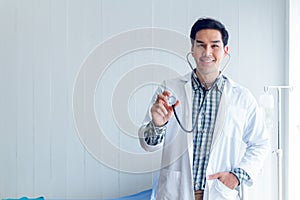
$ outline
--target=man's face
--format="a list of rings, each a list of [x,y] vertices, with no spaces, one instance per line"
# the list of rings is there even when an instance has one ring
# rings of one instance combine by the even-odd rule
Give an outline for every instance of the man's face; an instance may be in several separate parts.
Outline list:
[[[228,52],[228,46],[224,46],[221,33],[217,30],[213,29],[204,29],[197,32],[195,38],[194,44],[192,46],[192,54],[194,58],[197,65],[197,68],[201,75],[218,75],[221,62]]]

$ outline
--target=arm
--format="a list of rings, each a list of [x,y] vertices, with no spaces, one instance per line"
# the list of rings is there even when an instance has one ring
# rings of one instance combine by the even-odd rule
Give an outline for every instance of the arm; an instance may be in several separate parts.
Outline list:
[[[262,110],[258,106],[255,101],[249,108],[249,113],[245,127],[244,132],[243,140],[246,145],[246,150],[238,167],[244,170],[249,176],[250,180],[245,182],[246,184],[251,185],[253,184],[253,180],[255,180],[259,172],[263,166],[264,161],[270,148],[270,141],[268,132],[265,129]]]
[[[171,107],[168,103],[168,97],[171,96],[171,92],[165,91],[161,94],[158,94],[154,103],[151,107],[150,111],[151,115],[151,117],[146,118],[144,125],[141,126],[139,130],[139,136],[141,145],[145,150],[150,151],[154,151],[160,148],[166,132],[166,125],[169,120],[173,114],[173,112],[172,105]],[[179,103],[179,102],[178,100],[175,105],[176,107]]]

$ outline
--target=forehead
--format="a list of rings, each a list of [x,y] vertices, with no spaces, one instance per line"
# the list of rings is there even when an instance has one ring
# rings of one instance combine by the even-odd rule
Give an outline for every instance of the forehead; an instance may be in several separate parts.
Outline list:
[[[201,30],[196,33],[195,40],[201,41],[203,42],[207,42],[218,41],[222,42],[222,36],[220,32],[220,31],[213,29],[203,29]]]

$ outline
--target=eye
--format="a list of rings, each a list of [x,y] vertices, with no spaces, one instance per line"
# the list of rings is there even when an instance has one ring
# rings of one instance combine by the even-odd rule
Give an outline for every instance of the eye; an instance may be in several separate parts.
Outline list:
[[[214,44],[213,43],[212,48],[218,48],[220,46],[216,44]]]
[[[205,48],[205,44],[199,43],[198,42],[196,46],[199,47]]]

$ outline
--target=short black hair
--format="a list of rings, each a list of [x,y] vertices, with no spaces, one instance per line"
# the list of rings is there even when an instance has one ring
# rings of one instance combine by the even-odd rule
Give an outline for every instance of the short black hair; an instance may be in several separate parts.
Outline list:
[[[199,18],[194,24],[191,29],[190,36],[192,44],[193,45],[196,35],[197,32],[203,29],[214,29],[220,31],[220,32],[222,36],[222,41],[225,47],[227,45],[229,36],[228,33],[228,32],[225,27],[222,23],[214,19],[210,18]]]

